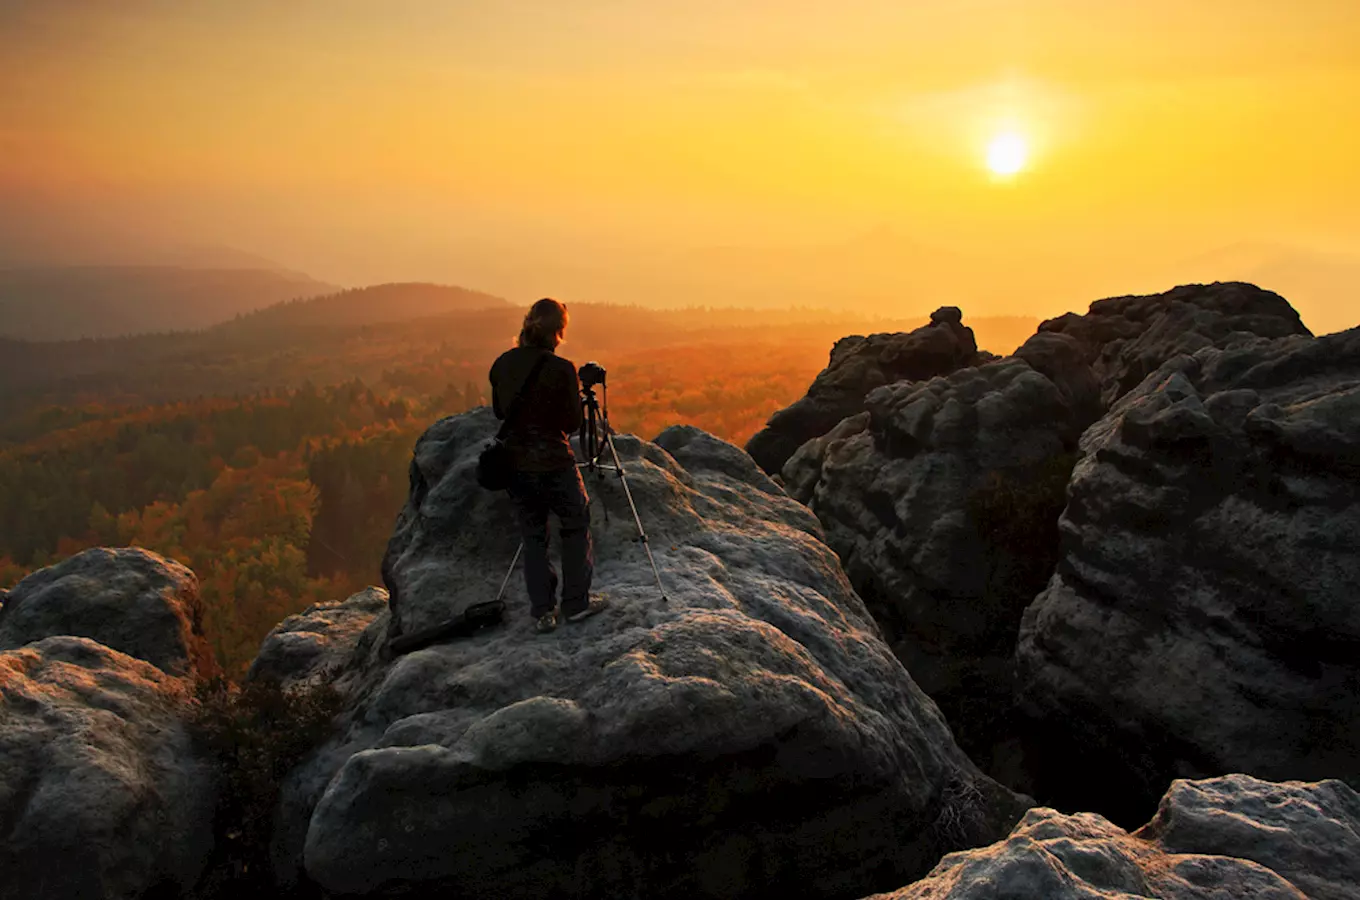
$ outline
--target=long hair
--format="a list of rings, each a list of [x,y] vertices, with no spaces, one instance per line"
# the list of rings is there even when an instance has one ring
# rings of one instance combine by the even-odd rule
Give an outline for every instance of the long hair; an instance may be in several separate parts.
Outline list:
[[[517,342],[518,347],[534,347],[554,351],[562,341],[569,320],[566,306],[558,301],[550,298],[545,298],[537,301],[525,316]]]

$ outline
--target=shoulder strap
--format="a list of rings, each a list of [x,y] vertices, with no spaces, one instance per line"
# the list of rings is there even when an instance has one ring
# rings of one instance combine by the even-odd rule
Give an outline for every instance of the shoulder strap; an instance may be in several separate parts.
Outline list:
[[[541,354],[532,367],[525,381],[507,408],[506,416],[497,435],[497,440],[504,441],[520,409],[522,399],[532,385],[547,359],[551,354],[545,352]]]

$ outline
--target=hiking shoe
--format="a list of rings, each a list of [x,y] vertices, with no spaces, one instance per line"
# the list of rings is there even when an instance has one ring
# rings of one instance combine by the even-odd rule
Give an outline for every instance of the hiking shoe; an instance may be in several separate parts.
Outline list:
[[[539,633],[546,633],[554,631],[558,626],[558,617],[556,611],[551,611],[538,617],[535,623],[535,631]]]
[[[568,623],[574,623],[579,622],[592,616],[603,610],[609,605],[607,598],[600,596],[590,598],[586,607],[576,612],[567,615],[566,619]]]

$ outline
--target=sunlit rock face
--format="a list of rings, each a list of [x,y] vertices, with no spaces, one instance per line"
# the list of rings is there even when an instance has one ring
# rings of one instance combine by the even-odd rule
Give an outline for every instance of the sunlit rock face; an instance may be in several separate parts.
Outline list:
[[[909,333],[886,333],[842,338],[832,349],[828,366],[818,375],[803,398],[772,416],[766,427],[751,438],[745,449],[767,473],[778,473],[789,458],[806,442],[826,434],[844,419],[862,412],[866,395],[875,388],[905,380],[922,381],[994,358],[986,352],[979,353],[972,330],[962,324],[962,314],[956,307],[943,307],[932,314],[930,323]]]
[[[0,650],[12,650],[51,635],[84,636],[135,658],[142,659],[172,675],[209,674],[216,668],[202,632],[202,613],[196,576],[187,567],[140,548],[93,548],[30,575],[9,591],[0,610]]]
[[[1081,432],[1100,413],[1094,377],[1074,339],[1055,334],[1037,335],[1012,357],[923,382],[905,381],[873,390],[865,401],[866,412],[841,423],[827,435],[804,445],[784,467],[786,488],[816,513],[850,578],[917,683],[940,704],[962,744],[977,762],[995,773],[1007,764],[995,755],[1015,754],[1011,721],[1013,652],[1021,614],[1049,577],[1057,557],[1056,520],[1063,506],[1066,483]]]
[[[1360,778],[1360,449],[1360,329],[1325,337],[1260,340],[1171,359],[1085,433],[1061,523],[1063,555],[1052,581],[1024,615],[1017,653],[1021,700],[1049,737],[1044,756],[1054,785],[1075,781],[1078,766],[1089,767],[1086,799],[1117,810],[1120,802],[1150,804],[1171,777],[1243,772],[1274,779]]]
[[[194,886],[211,853],[215,786],[211,771],[195,755],[184,725],[192,679],[207,657],[195,620],[197,581],[187,569],[141,550],[91,550],[29,576],[9,592],[0,611],[0,767],[0,898],[128,898],[157,895],[178,896]]]
[[[263,642],[259,653],[248,670],[247,680],[272,680],[287,688],[323,681],[328,683],[343,681],[344,669],[375,618],[388,609],[388,593],[380,588],[370,587],[340,602],[315,604],[299,614],[290,616],[272,630]],[[371,634],[364,647],[372,646]]]
[[[546,635],[533,632],[517,572],[505,625],[390,660],[382,650],[394,631],[420,628],[494,596],[518,541],[505,497],[480,490],[472,479],[476,456],[496,425],[484,409],[434,424],[415,448],[411,500],[400,516],[384,563],[392,608],[373,619],[336,671],[350,707],[337,734],[285,786],[278,858],[285,881],[306,876],[336,895],[450,894],[466,897],[623,896],[674,897],[855,896],[921,876],[950,846],[975,846],[1004,834],[1026,804],[981,774],[955,745],[941,716],[886,647],[807,508],[791,500],[740,450],[692,428],[669,429],[652,444],[621,436],[617,444],[669,598],[662,603],[616,476],[588,477],[596,539],[596,587],[611,599],[604,614]]]
[[[1185,285],[1161,294],[1109,298],[1093,302],[1086,314],[1070,313],[1040,324],[1040,333],[1063,333],[1079,341],[1100,383],[1103,403],[1109,407],[1170,358],[1210,347],[1224,347],[1256,337],[1274,338],[1310,335],[1294,308],[1281,296],[1246,283],[1228,282],[1208,285]]]
[[[1039,900],[1104,900],[1142,898],[1165,900],[1222,900],[1251,897],[1255,900],[1351,900],[1360,895],[1360,797],[1342,781],[1272,783],[1238,775],[1203,781],[1176,781],[1164,796],[1153,820],[1132,834],[1091,812],[1067,816],[1047,807],[1031,809],[1007,839],[987,847],[948,855],[924,880],[873,900]]]

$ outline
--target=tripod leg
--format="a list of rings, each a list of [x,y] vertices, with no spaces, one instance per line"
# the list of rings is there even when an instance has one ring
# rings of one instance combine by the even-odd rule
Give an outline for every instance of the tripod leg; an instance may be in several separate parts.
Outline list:
[[[614,466],[618,473],[639,534],[639,538],[646,553],[663,603],[668,601],[648,539],[643,527],[626,479],[624,469],[618,456],[611,434],[606,428],[604,438],[612,457]]]
[[[498,603],[504,595],[516,565],[524,548],[524,544],[522,540],[517,548],[495,599]]]

